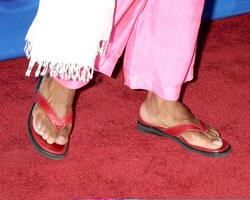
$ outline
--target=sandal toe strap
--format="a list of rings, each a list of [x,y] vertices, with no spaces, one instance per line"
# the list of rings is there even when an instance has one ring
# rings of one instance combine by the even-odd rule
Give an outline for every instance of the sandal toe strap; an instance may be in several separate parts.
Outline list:
[[[205,133],[207,133],[207,129],[203,129],[202,127],[196,125],[190,124],[182,124],[184,125],[179,125],[172,127],[164,129],[164,132],[166,132],[171,135],[177,137],[186,132],[191,131],[196,131],[197,133],[197,131]]]
[[[73,114],[74,113],[70,112],[64,116],[65,117],[60,118],[55,111],[48,102],[42,95],[40,92],[37,92],[35,101],[36,103],[44,112],[55,128],[57,132],[58,132],[64,128],[66,126],[71,123],[72,123]]]

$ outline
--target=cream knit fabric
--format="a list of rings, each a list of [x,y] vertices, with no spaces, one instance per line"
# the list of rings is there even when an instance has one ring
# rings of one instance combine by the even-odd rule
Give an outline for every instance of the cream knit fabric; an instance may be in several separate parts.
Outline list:
[[[26,45],[25,49],[26,55],[30,60],[26,75],[30,76],[33,67],[37,67],[35,76],[44,75],[49,72],[51,76],[60,77],[66,80],[76,80],[85,82],[93,77],[95,59],[97,55],[104,55],[108,42],[113,23],[113,19],[115,4],[115,0],[40,0],[37,16],[35,18],[26,36]]]

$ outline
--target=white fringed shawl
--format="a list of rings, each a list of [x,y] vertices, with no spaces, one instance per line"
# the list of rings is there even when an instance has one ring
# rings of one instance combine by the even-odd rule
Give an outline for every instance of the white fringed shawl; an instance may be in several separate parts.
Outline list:
[[[109,38],[113,23],[113,17],[115,5],[115,0],[40,0],[38,12],[27,34],[25,52],[28,59],[30,60],[26,75],[29,77],[33,67],[36,66],[37,68],[35,76],[45,75],[48,71],[52,77],[59,77],[68,80],[74,80],[86,82],[93,77],[94,67],[94,63],[97,55],[104,55]]]

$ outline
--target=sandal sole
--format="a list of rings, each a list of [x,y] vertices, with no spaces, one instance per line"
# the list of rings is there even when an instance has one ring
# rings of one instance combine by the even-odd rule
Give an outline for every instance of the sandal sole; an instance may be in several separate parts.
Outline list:
[[[60,160],[64,159],[64,158],[68,151],[69,145],[69,141],[64,154],[58,155],[53,154],[48,152],[41,148],[37,142],[35,140],[32,134],[32,132],[30,122],[30,118],[31,120],[33,110],[36,104],[33,104],[33,105],[28,117],[27,127],[27,131],[28,137],[32,145],[38,153],[39,153],[45,157],[54,160]],[[36,86],[35,87],[35,94],[36,94],[40,87],[43,77],[40,77],[37,82]]]
[[[155,128],[149,127],[145,125],[144,125],[138,121],[137,124],[137,128],[140,132],[148,134],[151,134],[164,137],[175,141],[187,150],[192,152],[196,153],[209,157],[217,158],[221,158],[225,157],[231,152],[232,148],[230,146],[226,151],[222,152],[207,152],[195,149],[184,143],[184,142],[177,138],[159,130]]]

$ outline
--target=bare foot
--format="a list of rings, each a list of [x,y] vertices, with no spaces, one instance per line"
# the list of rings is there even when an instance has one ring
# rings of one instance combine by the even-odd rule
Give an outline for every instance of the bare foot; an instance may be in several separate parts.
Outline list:
[[[63,117],[68,113],[72,111],[72,105],[75,93],[75,90],[69,89],[64,87],[54,80],[53,78],[47,76],[43,78],[39,91],[45,98],[58,115],[58,117]],[[68,139],[72,126],[72,124],[70,124],[61,130],[59,134],[56,132],[54,127],[51,122],[43,111],[40,107],[36,105],[34,109],[32,114],[33,118],[33,125],[36,132],[45,140],[50,144],[57,143],[55,144],[63,145],[67,143]]]
[[[149,91],[147,98],[142,104],[140,110],[140,116],[143,121],[152,125],[162,127],[166,127],[166,128],[185,123],[199,125],[199,121],[197,119],[185,105],[179,101],[169,101],[165,100],[153,93]],[[193,132],[189,131],[182,134],[181,135],[186,141],[193,145],[202,147],[210,149],[219,149],[222,145],[222,141],[220,137],[219,133],[215,128],[209,127],[208,135],[198,132]]]

